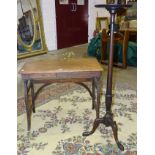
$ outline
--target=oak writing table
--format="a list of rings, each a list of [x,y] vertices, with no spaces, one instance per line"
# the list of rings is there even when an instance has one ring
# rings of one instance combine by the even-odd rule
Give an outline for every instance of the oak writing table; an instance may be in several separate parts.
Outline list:
[[[92,98],[92,108],[96,110],[96,118],[99,118],[100,95],[100,80],[102,73],[103,69],[95,58],[82,58],[74,59],[76,58],[72,58],[68,59],[46,59],[34,61],[27,63],[23,66],[19,72],[21,76],[24,81],[24,96],[26,108],[27,120],[27,130],[30,131],[31,127],[31,117],[32,111],[35,112],[35,100],[37,97],[39,93],[44,87],[53,83],[60,82],[73,82],[78,84],[84,87],[89,93]],[[36,84],[36,83],[40,83],[43,85],[36,91],[34,91],[34,84]],[[87,81],[91,81],[92,85],[92,91],[86,84],[82,83]],[[31,105],[28,100],[29,94],[30,91],[30,96],[32,100],[32,101]]]

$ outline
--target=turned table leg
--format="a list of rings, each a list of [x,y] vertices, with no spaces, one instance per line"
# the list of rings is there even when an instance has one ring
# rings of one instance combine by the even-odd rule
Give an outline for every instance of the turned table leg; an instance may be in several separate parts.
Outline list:
[[[92,82],[92,109],[96,109],[96,100],[95,87],[95,79],[93,77]]]
[[[24,97],[26,109],[27,121],[27,130],[30,131],[31,127],[31,110],[28,100],[28,80],[24,80]]]
[[[34,114],[35,112],[35,102],[34,89],[34,85],[32,81],[30,81],[31,94],[32,104],[32,108]]]

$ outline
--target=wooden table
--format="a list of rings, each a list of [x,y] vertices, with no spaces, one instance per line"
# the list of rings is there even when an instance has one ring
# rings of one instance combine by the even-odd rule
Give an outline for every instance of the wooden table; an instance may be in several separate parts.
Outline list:
[[[32,111],[35,112],[35,100],[42,89],[43,88],[48,85],[57,82],[73,82],[78,84],[82,86],[87,89],[90,94],[92,98],[92,108],[96,110],[96,118],[99,118],[100,95],[100,80],[102,73],[103,69],[95,58],[79,58],[77,59],[73,58],[71,59],[46,59],[29,62],[24,65],[19,72],[21,74],[22,78],[24,81],[24,96],[26,108],[27,118],[27,130],[30,131],[31,127],[31,117]],[[34,84],[36,83],[42,83],[42,86],[36,91],[34,91]],[[87,81],[91,81],[92,83],[92,90],[84,83],[82,83]],[[31,98],[33,103],[29,103],[28,97],[30,96]],[[30,95],[29,94],[30,91]]]

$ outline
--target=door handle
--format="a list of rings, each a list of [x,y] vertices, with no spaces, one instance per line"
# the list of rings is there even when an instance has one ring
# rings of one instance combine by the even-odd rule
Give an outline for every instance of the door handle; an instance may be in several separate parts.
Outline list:
[[[74,3],[71,3],[71,11],[74,12]]]
[[[75,3],[71,3],[71,10],[72,12],[76,12],[77,10],[77,4]]]
[[[78,11],[77,10],[77,5],[78,4],[74,3],[74,12]]]

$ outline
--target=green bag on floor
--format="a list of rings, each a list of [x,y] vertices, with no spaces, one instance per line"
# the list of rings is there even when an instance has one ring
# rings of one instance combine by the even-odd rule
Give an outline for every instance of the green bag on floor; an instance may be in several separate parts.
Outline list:
[[[88,47],[87,52],[88,56],[96,57],[100,62],[101,58],[101,39],[102,35],[101,37],[102,34],[100,33],[96,35],[97,36],[91,39],[89,44]]]
[[[128,45],[127,59],[127,63],[129,66],[133,66],[137,67],[137,43],[133,42],[129,42]]]
[[[130,66],[135,66],[136,68],[137,64],[137,44],[134,42],[129,41],[128,43],[127,60],[127,65]],[[114,51],[114,60],[115,62],[119,62],[122,63],[122,48],[121,44],[117,43],[116,45],[115,43],[114,49],[115,53]]]
[[[100,33],[96,35],[97,36],[91,39],[89,44],[88,47],[87,52],[88,56],[92,56],[97,58],[100,62],[102,54],[102,44],[101,46],[102,42],[101,43],[102,39],[102,34]],[[127,61],[127,65],[130,66],[135,66],[136,68],[137,64],[137,44],[134,42],[129,41],[128,44]],[[114,46],[114,62],[118,62],[122,63],[122,48],[121,44],[117,43]],[[108,58],[109,52],[108,54],[109,50],[109,44],[108,42],[107,47],[106,58]]]

